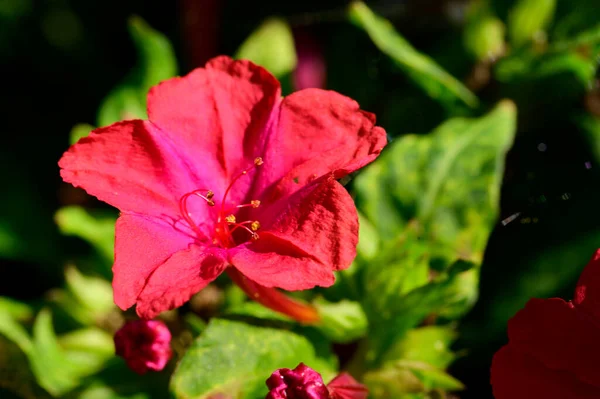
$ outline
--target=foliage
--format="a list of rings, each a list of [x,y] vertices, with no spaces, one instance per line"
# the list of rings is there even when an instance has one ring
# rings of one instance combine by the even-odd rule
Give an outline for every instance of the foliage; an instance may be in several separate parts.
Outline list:
[[[334,32],[322,40],[331,88],[346,94],[358,94],[362,108],[376,112],[391,140],[380,157],[344,184],[356,201],[360,223],[358,254],[351,268],[337,273],[335,286],[297,294],[317,308],[322,320],[318,325],[302,325],[246,299],[239,289],[221,278],[179,310],[160,315],[173,331],[175,359],[159,376],[136,376],[114,357],[112,335],[127,317],[114,306],[110,284],[116,214],[89,201],[62,201],[52,220],[35,204],[36,192],[23,178],[12,184],[3,201],[8,210],[0,216],[0,255],[12,261],[58,265],[63,280],[44,295],[16,301],[9,295],[0,297],[0,353],[0,369],[16,374],[19,384],[0,376],[0,387],[17,397],[80,398],[265,398],[265,380],[275,369],[305,363],[322,374],[326,383],[343,368],[369,386],[372,398],[442,398],[452,392],[468,399],[465,387],[485,399],[487,385],[478,392],[475,380],[487,377],[468,370],[486,369],[511,316],[532,296],[548,297],[570,287],[592,250],[598,247],[599,227],[593,215],[600,194],[596,169],[600,160],[600,114],[597,78],[600,43],[599,11],[594,0],[563,2],[552,0],[471,0],[459,25],[429,45],[392,14],[354,0],[326,28]],[[135,66],[106,96],[97,109],[95,125],[104,126],[122,119],[144,118],[148,88],[177,73],[180,47],[139,17],[129,18],[129,34],[137,52]],[[236,39],[235,57],[250,59],[284,80],[300,66],[294,40],[306,26],[303,18],[270,17],[263,21],[253,21],[254,32]],[[557,154],[547,170],[534,163],[548,151],[565,147],[575,155],[566,160]],[[95,128],[90,124],[75,125],[68,140],[73,144]],[[0,8],[0,23],[12,13]],[[324,12],[308,22],[317,26]],[[21,217],[23,209],[32,210],[29,219]],[[361,54],[350,54],[349,46],[356,46]],[[574,205],[564,209],[572,193]],[[62,254],[58,243],[67,243]],[[358,56],[368,61],[349,61]]]

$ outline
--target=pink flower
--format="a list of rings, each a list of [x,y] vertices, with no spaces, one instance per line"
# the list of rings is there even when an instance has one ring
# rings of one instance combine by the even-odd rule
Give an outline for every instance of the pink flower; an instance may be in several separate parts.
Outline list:
[[[313,89],[302,90],[282,99],[278,81],[264,69],[246,61],[237,61],[221,56],[182,78],[170,79],[151,89],[148,96],[148,121],[129,120],[96,130],[70,148],[59,162],[63,179],[118,208],[122,212],[117,222],[113,287],[115,303],[124,310],[137,303],[137,313],[144,318],[151,318],[163,311],[180,306],[225,270],[250,295],[264,304],[304,321],[315,321],[316,313],[290,301],[271,287],[299,290],[334,284],[334,271],[347,268],[355,257],[358,227],[356,208],[348,193],[336,180],[374,160],[386,142],[384,129],[374,126],[375,116],[360,110],[356,102],[335,92]]]
[[[121,329],[116,332],[114,339],[116,350],[116,354],[124,358],[128,366],[135,372],[139,374],[143,374],[150,370],[159,371],[163,369],[169,360],[172,354],[170,346],[171,336],[170,332],[164,323],[160,321],[136,320],[127,322]]]
[[[360,384],[352,377],[348,373],[343,373],[335,377],[326,387],[320,374],[301,362],[295,369],[291,370],[286,368],[278,369],[267,379],[266,383],[270,391],[265,399],[367,399],[368,391],[364,385]]]
[[[600,250],[598,250],[581,275],[575,290],[575,297],[572,302],[566,302],[560,298],[544,299],[532,299],[508,323],[509,343],[498,351],[493,358],[491,373],[491,380],[495,399],[518,399],[533,398],[556,399],[585,399],[600,398],[600,327]]]

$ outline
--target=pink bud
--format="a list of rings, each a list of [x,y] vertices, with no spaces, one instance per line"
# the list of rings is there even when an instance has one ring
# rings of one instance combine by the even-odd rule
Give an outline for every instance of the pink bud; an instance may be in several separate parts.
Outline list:
[[[137,320],[133,321],[129,321],[119,330],[115,334],[114,339],[116,350],[116,354],[124,358],[128,366],[135,372],[139,374],[143,374],[150,370],[159,371],[163,369],[169,360],[172,354],[170,346],[171,334],[166,325],[162,321],[148,320]]]
[[[293,370],[285,368],[276,370],[266,382],[270,391],[265,399],[366,399],[368,395],[368,391],[366,387],[358,382],[348,373],[342,373],[336,377],[325,387],[321,375],[314,370],[301,363]]]
[[[276,370],[266,382],[270,391],[265,399],[330,399],[329,393],[324,383],[320,374],[301,363],[293,370],[285,368]]]

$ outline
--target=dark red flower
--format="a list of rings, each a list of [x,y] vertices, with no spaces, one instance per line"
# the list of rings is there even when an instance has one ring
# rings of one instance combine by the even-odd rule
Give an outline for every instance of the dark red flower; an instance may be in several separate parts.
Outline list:
[[[124,310],[136,304],[140,317],[151,318],[161,312],[181,305],[225,270],[252,296],[267,305],[306,321],[314,320],[314,314],[302,314],[303,309],[292,310],[271,286],[295,291],[334,283],[333,271],[347,268],[355,256],[358,226],[356,209],[349,194],[336,180],[372,161],[386,143],[385,130],[374,126],[375,116],[360,110],[356,102],[335,92],[313,89],[302,90],[282,99],[278,81],[264,69],[246,61],[234,61],[227,57],[219,57],[184,77],[167,80],[151,89],[148,98],[148,121],[132,120],[97,129],[70,148],[59,162],[63,179],[121,210],[121,215],[117,221],[113,286],[115,303]]]
[[[571,303],[558,298],[546,299],[532,299],[508,323],[509,343],[496,353],[492,362],[491,381],[496,399],[518,399],[533,398],[556,399],[583,399],[600,398],[600,306],[600,250],[598,250],[581,275],[575,291],[575,297]]]
[[[144,320],[128,321],[121,329],[117,331],[114,337],[115,346],[117,355],[123,357],[130,368],[138,374],[143,374],[150,370],[159,371],[163,369],[169,360],[172,354],[170,345],[171,337],[170,331],[162,321]]]
[[[265,399],[367,399],[368,389],[363,385],[359,383],[347,373],[343,373],[335,377],[326,387],[320,374],[302,363],[292,370],[286,368],[278,369],[267,379],[266,384],[270,390]]]

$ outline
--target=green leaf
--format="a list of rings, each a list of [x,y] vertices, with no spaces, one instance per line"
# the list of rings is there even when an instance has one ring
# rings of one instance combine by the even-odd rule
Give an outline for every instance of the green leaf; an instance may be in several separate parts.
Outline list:
[[[60,209],[55,215],[55,220],[62,234],[76,236],[81,238],[91,244],[102,258],[108,267],[112,266],[114,255],[114,232],[116,219],[116,215],[112,212],[92,212],[78,206],[68,206]]]
[[[464,31],[464,45],[471,55],[478,61],[493,60],[504,54],[506,50],[505,39],[505,27],[502,21],[493,14],[486,0],[472,2],[468,10],[467,19]]]
[[[264,398],[267,392],[265,381],[276,369],[284,367],[293,368],[302,362],[322,373],[332,373],[326,363],[316,357],[314,347],[303,337],[288,331],[252,326],[238,322],[213,319],[206,330],[192,345],[181,360],[171,379],[170,387],[173,395],[178,398],[193,399],[209,398],[213,395],[221,394],[242,399]]]
[[[242,44],[236,53],[235,58],[240,59],[247,59],[266,68],[275,76],[279,78],[291,72],[295,69],[297,61],[293,35],[291,29],[286,21],[278,18],[270,18],[261,24],[258,29],[251,34]]]
[[[153,29],[139,17],[132,17],[129,21],[129,31],[138,53],[138,62],[122,83],[112,90],[102,103],[98,112],[98,126],[105,126],[124,119],[146,119],[146,96],[150,88],[161,81],[176,76],[177,68],[175,53],[169,41],[164,35]]]
[[[49,392],[56,396],[61,395],[75,388],[79,383],[80,374],[76,365],[68,360],[60,347],[52,325],[51,315],[49,309],[43,309],[38,315],[33,327],[33,340],[34,350],[28,354],[29,360],[33,371],[40,385]]]
[[[108,312],[115,308],[111,284],[105,280],[98,277],[86,276],[82,274],[73,266],[68,266],[65,271],[66,285],[67,289],[79,303],[83,306],[94,316],[100,315]]]
[[[414,83],[422,89],[431,97],[448,106],[453,106],[456,102],[463,103],[472,108],[477,107],[479,101],[475,95],[459,81],[447,72],[428,56],[419,52],[403,37],[397,32],[389,21],[377,15],[370,10],[367,5],[356,0],[350,5],[349,16],[352,22],[367,32],[373,42],[381,51],[387,55],[412,79]]]
[[[455,118],[444,123],[427,136],[407,135],[393,142],[375,163],[366,168],[354,181],[358,207],[386,240],[396,239],[406,228],[408,222],[412,220],[421,240],[427,245],[431,258],[438,258],[448,265],[458,259],[465,259],[480,265],[488,237],[498,217],[500,185],[503,175],[505,155],[512,144],[515,132],[516,112],[514,104],[509,101],[503,101],[488,114],[477,119]]]
[[[439,369],[445,369],[455,359],[455,355],[451,351],[450,346],[456,338],[457,334],[455,330],[452,326],[428,326],[408,331],[404,338],[395,343],[393,347],[385,353],[382,359],[382,363],[400,360],[416,361],[429,364]]]
[[[30,310],[26,309],[16,302],[8,298],[0,297],[0,334],[4,336],[17,345],[21,351],[28,355],[30,355],[33,351],[33,345],[29,336],[26,330],[18,321],[23,316],[30,316]]]
[[[556,0],[519,0],[509,13],[508,25],[509,31],[509,37],[513,45],[517,46],[521,46],[532,40],[541,38],[541,35],[545,35],[545,30],[552,20],[556,6]]]
[[[313,303],[318,310],[321,317],[321,322],[315,327],[323,333],[326,337],[335,342],[342,343],[350,342],[366,335],[368,325],[367,318],[362,308],[358,302],[344,300],[334,303],[328,302],[323,299],[318,299]]]
[[[381,364],[383,357],[395,343],[404,338],[408,331],[418,325],[429,315],[443,313],[445,309],[452,308],[464,301],[464,295],[463,288],[460,283],[461,273],[455,273],[445,276],[441,276],[437,280],[415,289],[403,296],[389,296],[386,312],[380,315],[370,314],[370,332],[368,336],[370,345],[370,350],[367,356],[369,363],[376,365]]]
[[[440,390],[447,391],[452,391],[464,389],[462,383],[443,371],[425,363],[413,361],[401,361],[399,362],[391,363],[380,369],[368,372],[364,377],[364,382],[369,388],[371,394],[370,398],[376,399],[393,398],[423,398],[431,396],[417,396],[417,394],[422,393],[432,394]]]

